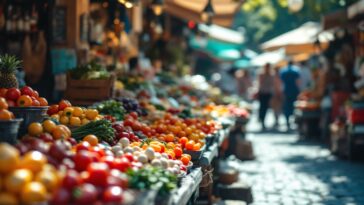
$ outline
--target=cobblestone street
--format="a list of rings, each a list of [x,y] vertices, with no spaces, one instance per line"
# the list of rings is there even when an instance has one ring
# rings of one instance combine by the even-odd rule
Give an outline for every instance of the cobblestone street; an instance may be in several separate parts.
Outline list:
[[[249,130],[247,138],[253,141],[256,158],[256,160],[244,162],[241,168],[241,175],[252,185],[254,201],[253,205],[306,205],[319,205],[323,204],[328,205],[364,205],[364,164],[341,160],[331,155],[328,149],[318,143],[297,141],[297,134],[275,133],[259,133],[255,119],[252,119],[248,128]]]

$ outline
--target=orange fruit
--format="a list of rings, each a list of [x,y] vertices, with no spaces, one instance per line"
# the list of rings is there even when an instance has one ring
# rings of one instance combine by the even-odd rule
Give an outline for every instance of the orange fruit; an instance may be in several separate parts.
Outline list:
[[[63,125],[58,125],[58,127],[59,127],[63,130],[65,130],[63,131],[67,134],[67,138],[70,137],[71,137],[71,131],[67,126]]]
[[[20,96],[17,100],[17,105],[20,107],[27,107],[32,106],[33,102],[30,96],[26,95],[24,95]]]
[[[63,111],[63,113],[62,114],[68,117],[71,117],[73,115],[74,109],[73,107],[66,107]]]
[[[42,106],[48,106],[48,100],[47,102],[46,98],[41,97],[37,99],[39,102],[41,107]]]
[[[81,121],[81,124],[84,125],[89,123],[90,122],[87,118],[83,118]]]
[[[199,151],[201,148],[201,144],[199,143],[195,143],[193,147],[194,152],[195,151]]]
[[[46,188],[42,183],[38,182],[31,182],[24,186],[21,192],[21,201],[27,204],[33,204],[45,202],[47,199],[47,192]]]
[[[0,97],[0,109],[8,109],[8,105],[6,99],[2,97]]]
[[[160,147],[164,145],[151,144],[150,147],[152,147],[155,152],[161,152],[162,148]]]
[[[91,134],[86,136],[83,138],[83,142],[84,141],[90,142],[88,143],[92,146],[94,146],[98,145],[99,142],[97,136],[93,135],[92,136]]]
[[[51,120],[45,120],[42,124],[43,128],[45,132],[52,133],[52,132],[57,126],[55,122]]]
[[[173,142],[174,140],[174,135],[172,134],[166,134],[168,135],[164,135],[166,136],[164,137],[166,142]]]
[[[196,143],[192,140],[188,141],[185,145],[185,148],[188,150],[193,150],[193,148],[195,144]]]
[[[96,118],[99,114],[97,110],[95,109],[88,109],[85,111],[85,115],[87,119],[91,120],[95,120]]]
[[[57,172],[53,172],[48,170],[43,170],[36,175],[35,180],[43,184],[49,192],[53,191],[58,187],[59,183],[59,179],[57,175],[55,173]]]
[[[183,157],[187,157],[191,162],[191,155],[187,154],[182,154]]]
[[[43,128],[42,124],[37,122],[35,122],[31,123],[28,127],[28,133],[33,136],[37,136],[43,133]]]
[[[1,192],[0,195],[0,205],[17,205],[19,204],[18,200],[16,196],[10,193],[6,192]]]
[[[29,169],[30,170],[34,173],[36,173],[42,170],[44,165],[47,163],[47,159],[45,156],[45,155],[38,151],[33,151],[26,153],[21,160],[20,165],[21,168]]]
[[[83,109],[79,107],[73,107],[73,116],[77,117],[81,117],[83,114]]]
[[[20,169],[13,171],[13,172],[6,176],[4,183],[5,189],[9,192],[16,194],[19,193],[24,186],[32,181],[33,175],[31,171],[27,169]]]
[[[0,173],[2,174],[6,174],[11,172],[15,169],[16,169],[19,163],[19,151],[14,147],[6,143],[1,143],[0,146]]]
[[[4,109],[1,109],[0,112],[0,120],[10,120],[14,118],[14,117],[13,113],[8,110]]]
[[[182,156],[183,152],[181,148],[177,147],[175,147],[174,150],[175,156],[178,158]]]
[[[49,117],[55,120],[58,121],[60,120],[60,116],[58,114],[54,114]]]
[[[180,144],[181,143],[184,147],[187,142],[188,142],[188,138],[186,137],[181,137],[179,140]]]
[[[72,126],[81,126],[81,119],[79,117],[75,117],[74,116],[70,117],[69,125],[70,124]]]
[[[181,160],[184,165],[187,166],[189,164],[190,160],[187,156],[182,156],[180,160]]]

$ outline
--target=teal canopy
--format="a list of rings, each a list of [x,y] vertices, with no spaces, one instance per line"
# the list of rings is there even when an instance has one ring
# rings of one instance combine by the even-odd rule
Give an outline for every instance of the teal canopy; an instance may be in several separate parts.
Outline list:
[[[252,65],[249,59],[240,59],[234,62],[234,67],[236,67],[238,69],[246,69],[250,67],[252,67]]]

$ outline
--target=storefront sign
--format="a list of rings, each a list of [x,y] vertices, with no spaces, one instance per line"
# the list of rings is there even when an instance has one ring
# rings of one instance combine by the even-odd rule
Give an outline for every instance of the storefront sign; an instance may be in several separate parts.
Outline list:
[[[67,8],[65,7],[56,7],[54,10],[54,14],[52,20],[52,37],[53,43],[58,44],[62,44],[66,43],[67,39]]]

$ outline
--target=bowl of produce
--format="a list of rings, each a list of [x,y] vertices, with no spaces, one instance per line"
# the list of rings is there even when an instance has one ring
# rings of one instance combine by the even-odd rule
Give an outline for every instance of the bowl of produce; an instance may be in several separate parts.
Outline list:
[[[9,110],[13,113],[16,118],[19,118],[23,120],[20,126],[19,133],[18,137],[19,136],[24,135],[27,131],[27,129],[30,123],[35,122],[42,122],[47,115],[46,115],[48,108],[48,106],[39,107],[35,107],[31,106],[33,107],[9,107]]]
[[[17,140],[18,133],[20,125],[23,120],[21,119],[12,119],[10,120],[0,120],[0,142],[5,142],[11,144],[15,144]]]

